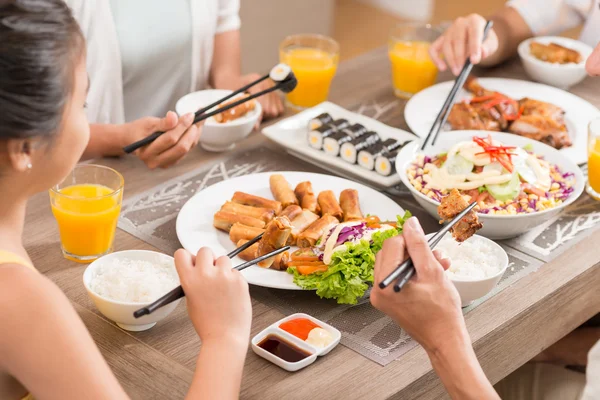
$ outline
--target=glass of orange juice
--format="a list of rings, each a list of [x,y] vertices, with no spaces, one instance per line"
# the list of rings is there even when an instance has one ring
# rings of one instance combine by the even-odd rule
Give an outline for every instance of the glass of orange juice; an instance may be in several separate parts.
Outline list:
[[[589,195],[595,199],[600,201],[600,117],[590,122],[589,126],[588,141],[588,180],[586,186],[586,190]]]
[[[326,36],[314,34],[302,34],[286,37],[280,45],[280,61],[290,66],[298,81],[298,85],[291,93],[287,94],[287,104],[293,108],[300,110],[311,107],[326,101],[331,83],[336,72],[339,61],[339,46],[337,42]]]
[[[439,37],[440,30],[428,24],[414,23],[402,23],[393,28],[390,36],[388,50],[390,60],[393,86],[395,95],[402,98],[409,98],[414,94],[434,84],[438,71],[428,53],[431,43]]]
[[[78,262],[85,263],[93,261],[101,256],[111,252],[122,202],[124,180],[121,174],[110,168],[98,165],[83,164],[77,166],[62,183],[50,189],[51,208],[58,224],[63,254],[65,258]]]

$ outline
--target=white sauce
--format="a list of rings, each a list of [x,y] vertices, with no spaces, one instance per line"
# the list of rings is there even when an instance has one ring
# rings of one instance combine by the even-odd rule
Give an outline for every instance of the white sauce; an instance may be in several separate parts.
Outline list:
[[[325,348],[334,341],[333,337],[327,330],[320,328],[313,328],[309,333],[307,339],[304,341],[318,348]]]

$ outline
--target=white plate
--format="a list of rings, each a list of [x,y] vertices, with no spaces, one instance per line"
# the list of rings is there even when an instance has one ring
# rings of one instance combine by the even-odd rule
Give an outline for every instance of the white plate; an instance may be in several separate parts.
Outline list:
[[[576,164],[583,164],[587,162],[587,127],[589,122],[600,115],[600,111],[593,105],[577,96],[557,88],[527,81],[499,78],[478,78],[484,88],[501,92],[515,99],[526,97],[538,100],[550,102],[565,110],[565,118],[568,130],[573,142],[572,146],[559,151]],[[422,91],[413,96],[406,105],[404,116],[409,127],[418,137],[426,137],[436,117],[452,87],[454,82],[450,81],[437,84]],[[458,101],[472,97],[469,93],[463,90],[457,97]]]
[[[382,176],[373,171],[366,170],[357,164],[350,164],[339,157],[335,157],[310,147],[307,142],[308,124],[310,120],[322,113],[327,112],[335,119],[345,118],[352,124],[358,122],[370,130],[378,133],[382,140],[393,138],[402,142],[416,139],[414,135],[403,130],[391,127],[371,118],[347,110],[330,102],[325,102],[267,127],[262,130],[263,134],[273,141],[283,146],[291,154],[303,160],[321,167],[332,167],[342,174],[356,176],[382,187],[389,187],[399,184],[400,180],[397,174],[392,174],[387,177]]]
[[[315,193],[325,190],[332,190],[337,198],[344,189],[352,188],[358,191],[361,209],[365,215],[369,213],[377,215],[383,220],[395,220],[396,216],[404,213],[403,209],[392,200],[379,192],[361,184],[337,177],[319,174],[299,172],[269,172],[249,175],[222,181],[203,190],[192,197],[182,208],[177,218],[176,227],[177,235],[183,247],[194,254],[203,246],[211,247],[217,256],[226,254],[235,248],[227,233],[220,231],[213,227],[213,216],[226,201],[230,200],[235,191],[241,191],[271,199],[273,198],[269,186],[269,177],[274,174],[282,174],[293,188],[302,181],[311,181]],[[293,283],[293,276],[284,271],[279,271],[253,266],[245,269],[242,273],[249,283],[259,286],[291,290],[302,290]],[[234,265],[240,264],[244,261],[237,257],[232,260]]]

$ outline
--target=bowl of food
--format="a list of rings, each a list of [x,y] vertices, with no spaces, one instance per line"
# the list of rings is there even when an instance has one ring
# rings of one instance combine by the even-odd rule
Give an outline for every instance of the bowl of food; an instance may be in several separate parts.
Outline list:
[[[502,247],[493,241],[479,235],[474,235],[460,243],[447,233],[435,249],[441,251],[444,257],[449,258],[451,262],[450,268],[445,272],[455,286],[461,298],[461,307],[466,307],[474,301],[486,295],[494,289],[507,269],[509,262],[507,253]]]
[[[467,196],[478,203],[478,215],[483,227],[479,233],[487,238],[500,239],[515,237],[553,218],[579,197],[584,188],[584,177],[579,167],[554,148],[537,141],[507,133],[480,131],[453,131],[440,136],[435,145],[428,146],[424,152],[420,151],[422,141],[411,142],[401,150],[396,159],[396,167],[402,181],[419,204],[436,218],[440,218],[438,207],[442,199],[450,194],[453,189],[458,189],[461,195]]]
[[[132,316],[135,311],[150,304],[179,285],[179,280],[173,257],[157,252],[141,250],[128,250],[109,254],[96,260],[87,267],[83,275],[83,283],[91,299],[102,314],[123,329],[131,331],[141,331],[149,329],[166,317],[175,309],[180,300],[171,303],[157,310],[151,314],[138,318]]]
[[[245,138],[251,133],[258,121],[262,112],[261,104],[255,100],[251,100],[222,113],[209,118],[205,121],[200,139],[200,144],[205,150],[213,152],[220,152],[233,149],[237,143]],[[178,100],[176,104],[176,112],[181,116],[188,113],[194,113],[198,110],[232,93],[230,90],[216,90],[204,90],[190,93]],[[213,108],[209,112],[238,100],[246,95],[241,94]]]
[[[572,39],[561,37],[548,36],[546,37],[538,37],[525,40],[518,46],[518,52],[523,64],[525,70],[530,77],[536,81],[554,86],[562,89],[566,89],[582,81],[587,75],[585,68],[585,64],[588,56],[592,53],[593,49],[585,43]]]

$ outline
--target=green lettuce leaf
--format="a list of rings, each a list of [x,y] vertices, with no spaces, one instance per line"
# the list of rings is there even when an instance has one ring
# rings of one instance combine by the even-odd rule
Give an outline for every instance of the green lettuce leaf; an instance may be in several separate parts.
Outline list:
[[[316,290],[317,295],[323,298],[337,299],[338,304],[356,304],[359,298],[363,297],[370,284],[374,281],[374,272],[375,256],[381,249],[385,240],[401,233],[404,222],[412,215],[407,210],[403,216],[397,216],[397,228],[375,233],[372,237],[372,243],[366,240],[353,244],[346,244],[346,250],[337,252],[332,255],[332,260],[327,271],[308,275],[302,275],[293,267],[288,268],[287,272],[294,275],[294,283],[305,289]]]

